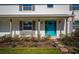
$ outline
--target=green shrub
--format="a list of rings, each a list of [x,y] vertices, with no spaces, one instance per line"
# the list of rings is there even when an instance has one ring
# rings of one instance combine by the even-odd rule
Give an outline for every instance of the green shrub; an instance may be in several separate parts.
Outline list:
[[[12,42],[12,37],[8,35],[3,36],[1,38],[2,40],[0,42]]]
[[[36,37],[32,36],[31,39],[32,42],[38,42],[39,41]]]
[[[17,45],[14,41],[11,45],[12,47],[16,47]]]
[[[30,37],[22,37],[20,38],[21,40],[22,41],[28,42],[32,39]]]
[[[40,42],[49,42],[51,40],[51,36],[45,36],[47,37],[42,37],[40,40]]]
[[[74,31],[76,32],[71,33],[71,36],[66,36],[62,38],[59,39],[59,41],[68,46],[77,47],[79,47],[79,31]]]
[[[50,40],[51,38],[51,36],[49,35],[45,37],[47,38],[45,39]]]
[[[75,38],[76,37],[79,37],[79,31],[77,29],[74,33]]]
[[[59,40],[64,44],[70,46],[76,46],[76,42],[78,42],[74,39],[73,38],[73,37],[68,36],[66,37],[65,37]]]
[[[15,42],[19,42],[20,40],[21,39],[17,36],[16,36],[12,38],[12,41]]]

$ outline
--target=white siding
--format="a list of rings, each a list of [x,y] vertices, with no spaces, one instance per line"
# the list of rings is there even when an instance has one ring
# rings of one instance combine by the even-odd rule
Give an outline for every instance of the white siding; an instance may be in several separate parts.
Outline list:
[[[0,36],[2,36],[6,34],[10,34],[10,30],[9,23],[9,19],[7,19],[3,18],[5,19],[0,19]]]
[[[54,5],[53,8],[47,8],[47,5],[35,5],[35,11],[19,11],[19,5],[0,5],[0,14],[71,14],[69,7],[69,5]]]

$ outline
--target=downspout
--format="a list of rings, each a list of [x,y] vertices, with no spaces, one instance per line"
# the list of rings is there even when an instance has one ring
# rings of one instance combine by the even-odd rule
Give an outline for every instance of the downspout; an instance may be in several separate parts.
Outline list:
[[[74,8],[72,11],[72,23],[74,19],[74,18],[73,14],[74,16]]]

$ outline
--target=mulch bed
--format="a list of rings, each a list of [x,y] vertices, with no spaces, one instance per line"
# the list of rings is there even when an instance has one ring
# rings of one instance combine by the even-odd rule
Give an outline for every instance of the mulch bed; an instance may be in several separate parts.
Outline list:
[[[40,48],[45,47],[49,48],[53,47],[52,44],[54,42],[49,41],[39,42],[31,42],[33,41],[29,42],[23,41],[20,41],[16,42],[0,42],[0,47],[42,47]]]

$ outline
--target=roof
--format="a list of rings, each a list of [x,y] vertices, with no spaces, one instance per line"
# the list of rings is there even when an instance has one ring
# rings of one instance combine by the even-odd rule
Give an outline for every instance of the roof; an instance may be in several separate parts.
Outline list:
[[[58,17],[65,18],[70,17],[75,15],[65,14],[9,14],[7,15],[0,15],[0,17]]]

